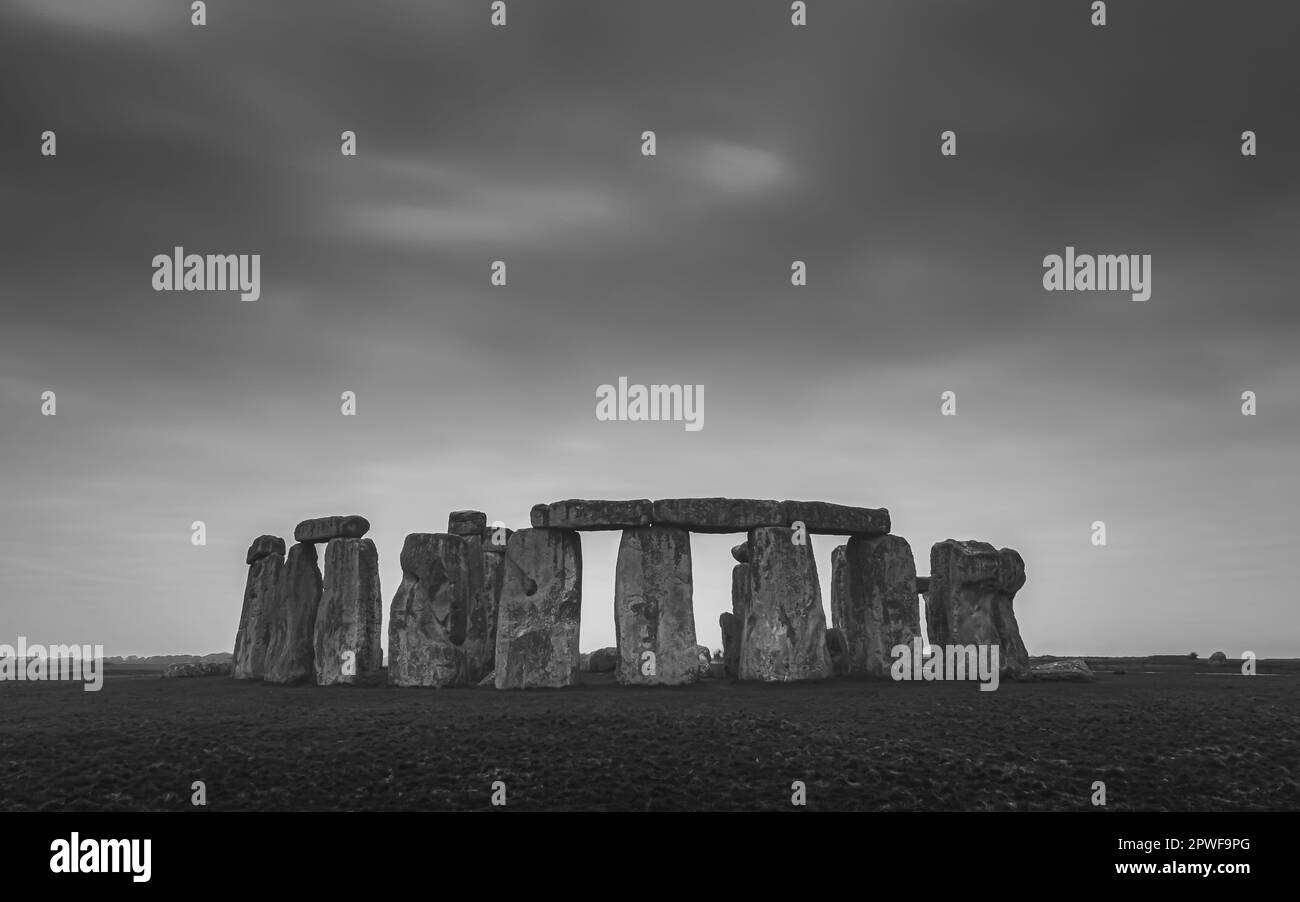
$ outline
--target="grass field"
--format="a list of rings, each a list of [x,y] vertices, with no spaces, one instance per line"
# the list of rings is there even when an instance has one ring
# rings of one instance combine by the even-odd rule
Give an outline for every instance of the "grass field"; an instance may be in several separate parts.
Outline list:
[[[490,809],[491,784],[505,781],[507,810],[791,810],[791,782],[806,783],[808,810],[1091,809],[1092,782],[1105,781],[1107,810],[1300,810],[1300,675],[1294,667],[1252,678],[1201,665],[1128,665],[1124,674],[1101,673],[1093,684],[1002,683],[997,692],[979,692],[974,683],[835,682],[779,685],[709,681],[683,688],[623,688],[602,674],[571,690],[518,692],[341,687],[283,687],[213,678],[164,680],[153,674],[114,673],[97,694],[76,683],[0,684],[0,810],[191,810],[191,783],[204,780],[209,810]]]

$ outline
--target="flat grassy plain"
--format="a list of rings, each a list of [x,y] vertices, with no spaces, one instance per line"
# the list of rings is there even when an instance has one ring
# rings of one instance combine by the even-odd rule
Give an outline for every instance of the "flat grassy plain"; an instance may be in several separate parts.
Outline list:
[[[439,691],[377,687],[284,687],[214,678],[162,679],[155,673],[111,672],[100,692],[84,692],[80,683],[0,683],[0,810],[197,810],[190,803],[192,782],[205,782],[209,810],[491,810],[492,783],[505,782],[507,810],[791,810],[791,782],[807,784],[807,810],[1091,810],[1092,782],[1105,781],[1108,810],[1300,810],[1300,668],[1294,662],[1262,663],[1255,678],[1197,663],[1162,665],[1131,659],[1091,659],[1096,668],[1122,667],[1124,674],[1101,672],[1094,683],[1003,683],[996,692],[979,692],[976,683],[832,682],[778,685],[708,681],[680,688],[624,688],[607,675],[587,675],[585,684],[565,690],[500,692],[489,688]]]

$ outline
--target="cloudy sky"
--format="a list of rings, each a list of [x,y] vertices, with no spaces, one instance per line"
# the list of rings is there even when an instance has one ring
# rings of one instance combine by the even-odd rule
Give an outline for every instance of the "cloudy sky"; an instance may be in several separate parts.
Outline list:
[[[448,510],[476,507],[516,528],[542,500],[710,495],[827,500],[888,508],[926,574],[931,544],[953,536],[1019,549],[1029,576],[1015,606],[1030,653],[1300,653],[1300,617],[1281,559],[1300,545],[1300,374],[1294,241],[1300,233],[1295,2],[1113,2],[1107,27],[1091,27],[1086,1],[810,2],[808,27],[792,28],[784,0],[508,2],[508,26],[491,28],[487,1],[211,2],[205,28],[176,0],[12,0],[0,7],[0,640],[103,643],[107,654],[204,653],[233,647],[251,538],[317,515],[360,512],[373,522],[387,607],[401,577],[397,557],[406,533],[444,531]],[[1152,297],[1042,290],[1043,257],[1071,245],[1086,253],[1152,254]],[[152,291],[152,258],[179,245],[194,253],[261,253],[262,295]],[[596,420],[595,389],[618,380],[704,386],[704,426]],[[613,644],[612,585],[617,533],[585,537],[583,648]],[[701,642],[719,646],[717,615],[729,606],[730,536],[695,539],[696,616]],[[828,608],[831,537],[815,541]],[[509,285],[490,286],[490,263],[507,261]],[[1244,129],[1258,132],[1259,156],[1240,155]],[[940,132],[957,132],[957,157],[940,155]],[[790,286],[794,259],[808,263],[808,286]],[[342,131],[356,131],[358,156],[340,154]],[[57,416],[41,416],[41,392],[57,392]],[[956,392],[958,416],[940,416],[942,392]],[[57,132],[57,157],[39,153],[44,130]],[[657,156],[641,155],[642,131],[657,132]],[[1245,390],[1258,393],[1258,416],[1240,414]],[[340,415],[342,392],[356,392],[357,416]],[[193,520],[206,522],[207,546],[190,544]],[[1095,520],[1106,522],[1108,546],[1091,544]]]

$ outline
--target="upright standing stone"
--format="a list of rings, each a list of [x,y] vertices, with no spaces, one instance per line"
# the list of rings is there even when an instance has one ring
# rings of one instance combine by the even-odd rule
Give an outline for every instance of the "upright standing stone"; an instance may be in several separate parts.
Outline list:
[[[849,580],[846,559],[846,545],[840,545],[833,549],[831,557],[832,571],[830,613],[833,627],[843,632],[846,615],[844,610],[849,596]]]
[[[471,682],[476,684],[494,670],[497,613],[505,567],[504,549],[492,550],[490,530],[484,535],[465,536],[468,580],[468,612],[464,647],[466,668]]]
[[[477,560],[481,571],[481,553],[462,536],[449,534],[412,534],[407,536],[401,553],[402,581],[393,599],[390,611],[388,643],[388,682],[393,685],[443,688],[476,683],[469,672],[464,645],[467,635],[472,562]]]
[[[826,636],[827,652],[831,662],[832,675],[837,677],[847,675],[849,671],[846,646],[843,636],[840,630],[836,628],[826,628]]]
[[[828,678],[832,672],[826,647],[825,620],[815,562],[810,543],[794,543],[795,530],[787,527],[764,527],[751,530],[749,544],[751,561],[749,567],[751,594],[741,647],[740,676],[742,680],[789,681]]]
[[[566,686],[576,684],[580,653],[579,642],[582,560],[579,534],[571,530],[543,528],[520,529],[511,536],[504,556],[506,575],[499,604],[495,682],[497,689]]]
[[[264,679],[269,682],[286,684],[312,680],[314,674],[314,629],[323,583],[315,545],[311,543],[297,543],[289,551],[285,565],[280,575],[273,612],[269,618],[269,640]]]
[[[1028,654],[1020,635],[1013,609],[1013,599],[1025,581],[1024,561],[1016,551],[1006,548],[997,550],[987,542],[948,540],[934,545],[931,552],[931,569],[927,610],[928,640],[933,645],[995,645],[999,648],[1000,670],[1003,675],[1022,680],[1030,675]]]
[[[651,526],[624,530],[617,558],[615,594],[616,645],[619,652],[618,682],[626,684],[682,684],[694,682],[699,678],[699,661],[693,610],[693,591],[690,534],[685,530]]]
[[[732,610],[734,639],[729,658],[726,646],[724,644],[724,669],[727,675],[736,679],[740,678],[740,662],[743,655],[744,632],[750,608],[751,590],[749,562],[733,566],[732,579]]]
[[[263,679],[271,627],[267,615],[273,612],[280,574],[284,563],[285,544],[282,538],[265,535],[255,539],[246,556],[249,567],[239,625],[237,630],[232,666],[232,676],[237,679]]]
[[[719,620],[722,636],[723,658],[723,673],[727,678],[736,679],[739,674],[740,645],[742,628],[742,622],[736,615],[729,611],[725,611],[720,616]]]
[[[376,673],[382,666],[381,634],[382,602],[376,549],[371,539],[335,538],[327,543],[324,562],[324,586],[314,631],[314,671],[317,685],[360,682]]]
[[[901,645],[910,650],[914,639],[921,635],[915,564],[910,546],[905,539],[892,534],[874,537],[858,536],[851,537],[837,563],[836,592],[839,596],[835,625],[843,635],[849,675],[888,677],[894,660],[892,649]]]

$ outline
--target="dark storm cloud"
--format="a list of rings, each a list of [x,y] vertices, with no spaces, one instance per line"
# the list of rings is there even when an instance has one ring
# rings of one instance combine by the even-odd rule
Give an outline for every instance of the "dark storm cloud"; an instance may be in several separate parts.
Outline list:
[[[1290,246],[1298,204],[1292,4],[1111,4],[1111,25],[1091,29],[1081,3],[812,3],[808,29],[789,28],[787,3],[561,2],[510,5],[510,26],[492,30],[483,3],[210,3],[208,26],[191,28],[186,4],[147,0],[23,0],[0,11],[4,247],[2,370],[6,496],[25,528],[6,533],[5,605],[40,629],[102,632],[123,651],[203,651],[231,643],[243,542],[337,508],[371,516],[389,591],[403,534],[441,528],[447,509],[478,506],[519,526],[533,501],[579,495],[806,495],[891,507],[924,572],[930,542],[968,535],[1022,548],[1031,568],[1021,621],[1033,650],[1151,650],[1167,641],[1151,610],[1186,609],[1176,645],[1267,635],[1300,640],[1269,565],[1298,491],[1284,469],[1300,415]],[[592,417],[595,386],[618,378],[706,385],[705,430],[692,436],[669,424],[601,424]],[[152,292],[148,261],[178,244],[191,251],[263,254],[263,299]],[[1044,293],[1041,260],[1070,244],[1082,251],[1153,254],[1154,294],[1145,305],[1117,295]],[[611,555],[589,554],[587,645],[607,644]],[[701,636],[726,604],[726,564],[697,563]],[[1189,526],[1222,529],[1215,559],[1188,563],[1181,544]],[[1198,567],[1176,601],[1164,596],[1158,567]],[[1221,606],[1224,574],[1253,602],[1235,624]],[[1112,523],[1113,546],[1100,552],[1086,542],[1094,518]],[[1236,411],[1244,387],[1259,391],[1262,416],[1249,422]],[[56,421],[34,415],[44,389],[60,390]],[[84,555],[67,580],[52,579],[71,544]],[[35,153],[44,128],[60,134],[56,160]],[[209,522],[209,549],[187,545],[193,519]],[[959,418],[938,418],[940,391],[959,394]],[[510,286],[488,286],[488,263],[507,260]],[[1243,160],[1238,136],[1258,130],[1261,156]],[[789,286],[790,260],[809,262],[808,287]],[[355,423],[337,413],[342,389],[359,396]],[[942,130],[958,132],[958,157],[938,155]],[[357,131],[359,157],[338,154],[342,130]],[[657,131],[659,156],[640,157],[643,130]],[[92,603],[80,583],[103,582]]]

